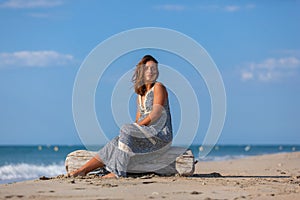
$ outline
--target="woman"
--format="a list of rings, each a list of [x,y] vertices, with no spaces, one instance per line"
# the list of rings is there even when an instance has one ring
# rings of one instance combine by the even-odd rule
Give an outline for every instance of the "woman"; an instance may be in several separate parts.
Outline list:
[[[137,110],[135,123],[123,125],[118,136],[112,140],[101,149],[95,157],[94,157],[79,169],[68,174],[72,176],[84,175],[93,170],[104,166],[110,173],[104,176],[103,178],[126,176],[127,168],[131,158],[137,155],[142,155],[143,158],[151,155],[151,153],[164,149],[170,145],[172,140],[172,132],[171,117],[169,107],[167,90],[162,83],[156,82],[159,74],[158,69],[158,63],[156,59],[150,55],[145,55],[137,65],[132,79],[134,83],[134,89],[138,96],[137,101],[138,106]]]

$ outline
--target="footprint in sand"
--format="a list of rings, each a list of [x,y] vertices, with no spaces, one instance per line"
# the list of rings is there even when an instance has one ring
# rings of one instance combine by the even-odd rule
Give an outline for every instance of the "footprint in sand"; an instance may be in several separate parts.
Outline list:
[[[23,198],[25,196],[21,195],[9,195],[4,197],[7,199],[9,199],[15,197],[19,198]]]

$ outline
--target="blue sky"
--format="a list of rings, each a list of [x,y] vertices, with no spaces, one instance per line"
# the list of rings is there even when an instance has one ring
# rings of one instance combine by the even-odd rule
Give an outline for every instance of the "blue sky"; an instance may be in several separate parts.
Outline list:
[[[72,113],[72,92],[76,74],[85,57],[101,42],[113,35],[133,28],[150,27],[160,27],[172,29],[188,35],[204,47],[216,63],[223,78],[227,96],[227,115],[225,124],[218,143],[223,144],[300,144],[300,39],[300,1],[293,0],[281,1],[132,1],[101,1],[91,0],[87,1],[55,0],[0,0],[0,115],[0,144],[80,144],[81,142],[74,125]],[[201,100],[203,116],[199,130],[194,142],[201,144],[209,119],[209,98],[204,86],[198,86]],[[123,63],[128,70],[148,51],[140,51],[119,60],[118,63]],[[108,117],[99,117],[112,133],[111,135],[118,134],[116,125],[108,113]],[[162,52],[149,52],[154,54],[161,63],[171,66],[176,64]],[[101,91],[97,91],[96,106],[101,113]],[[123,72],[112,66],[111,76]],[[102,86],[104,91],[109,92],[110,86]],[[179,116],[174,116],[175,123],[179,121]],[[111,112],[108,108],[105,112]]]

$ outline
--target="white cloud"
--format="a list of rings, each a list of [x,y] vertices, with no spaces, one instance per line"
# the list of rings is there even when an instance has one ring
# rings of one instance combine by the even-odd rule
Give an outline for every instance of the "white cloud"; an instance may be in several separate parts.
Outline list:
[[[221,5],[213,4],[199,5],[191,6],[175,4],[166,4],[164,5],[160,5],[153,7],[158,10],[169,11],[182,11],[187,10],[204,11],[219,11],[232,12],[236,12],[242,10],[247,10],[254,9],[256,6],[254,4],[240,5]]]
[[[246,64],[241,71],[241,79],[245,81],[253,80],[264,81],[264,82],[269,81],[273,81],[280,80],[292,77],[299,73],[300,65],[300,59],[296,57],[292,56],[288,56],[290,57],[274,58],[270,58],[266,59],[261,62],[251,62]]]
[[[235,12],[241,9],[241,7],[236,5],[227,5],[229,6],[225,6],[224,9],[226,11],[231,12]]]
[[[248,71],[243,71],[241,74],[242,78],[241,76],[242,80],[249,80],[253,79],[253,73]]]
[[[19,67],[43,67],[62,66],[67,65],[73,62],[74,60],[73,56],[69,54],[61,54],[55,51],[17,51],[19,52],[7,53],[0,53],[0,68]]]
[[[300,50],[298,49],[283,49],[279,50],[276,50],[272,52],[278,54],[283,55],[287,55],[291,56],[300,57]]]
[[[187,7],[183,5],[175,4],[167,4],[163,5],[156,6],[154,7],[158,10],[171,11],[182,11],[187,9]]]
[[[46,8],[58,6],[63,4],[63,1],[61,0],[8,0],[0,4],[0,7],[5,8],[23,9],[36,8]]]
[[[220,9],[225,11],[228,12],[235,12],[243,10],[250,10],[255,8],[256,7],[255,4],[248,4],[246,5],[226,5],[222,7],[220,7]]]

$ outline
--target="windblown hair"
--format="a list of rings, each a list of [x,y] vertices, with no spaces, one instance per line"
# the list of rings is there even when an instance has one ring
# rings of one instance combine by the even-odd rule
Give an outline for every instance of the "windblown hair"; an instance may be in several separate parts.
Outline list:
[[[155,58],[150,55],[145,55],[139,62],[136,66],[135,72],[132,78],[132,80],[134,84],[134,89],[136,93],[142,96],[145,95],[146,91],[146,88],[144,80],[145,65],[148,61],[152,61],[157,64],[158,64],[158,62]]]

